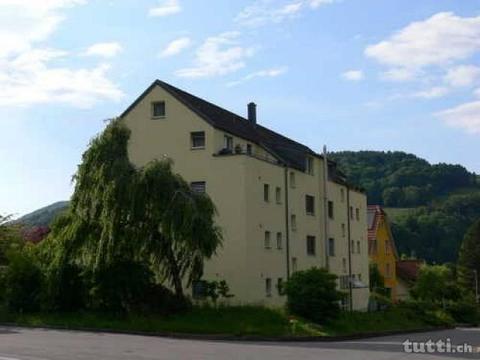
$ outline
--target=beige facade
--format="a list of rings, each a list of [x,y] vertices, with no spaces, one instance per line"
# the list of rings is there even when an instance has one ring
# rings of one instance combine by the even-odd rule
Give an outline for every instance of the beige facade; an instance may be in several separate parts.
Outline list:
[[[285,298],[278,290],[277,285],[286,280],[291,273],[315,266],[322,267],[329,266],[330,271],[342,277],[339,286],[347,293],[351,292],[353,309],[366,310],[368,301],[368,254],[365,194],[355,190],[330,174],[325,198],[324,168],[323,157],[314,153],[301,154],[311,169],[300,169],[281,159],[277,151],[273,151],[261,141],[254,137],[257,125],[236,122],[249,121],[222,110],[218,116],[223,116],[226,122],[219,124],[210,122],[204,106],[211,106],[210,110],[218,111],[213,105],[196,98],[194,103],[185,100],[178,89],[157,81],[121,116],[131,131],[128,156],[135,165],[142,166],[153,159],[170,158],[174,160],[174,169],[190,183],[201,183],[217,207],[218,215],[217,223],[222,229],[224,241],[216,256],[206,263],[204,278],[210,280],[226,280],[237,303],[255,303],[275,306],[284,304]],[[193,147],[192,133],[204,133],[204,146]],[[152,110],[159,101],[164,108],[164,115],[154,117]],[[332,202],[333,217],[329,219],[326,200]],[[281,135],[271,133],[261,126],[262,132],[274,138]],[[228,128],[229,114],[233,115],[232,131]],[[311,212],[307,212],[307,195],[311,206]],[[355,276],[355,281],[349,281],[349,275]],[[327,249],[329,241],[334,249]],[[225,147],[230,147],[232,151],[224,151]],[[335,172],[332,162],[329,167]]]

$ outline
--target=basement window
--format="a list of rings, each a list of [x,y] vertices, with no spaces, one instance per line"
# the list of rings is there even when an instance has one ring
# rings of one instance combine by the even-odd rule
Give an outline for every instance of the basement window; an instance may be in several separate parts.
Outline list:
[[[196,182],[192,182],[191,184],[191,188],[193,192],[201,194],[205,194],[206,192],[206,182],[202,181],[198,181]]]

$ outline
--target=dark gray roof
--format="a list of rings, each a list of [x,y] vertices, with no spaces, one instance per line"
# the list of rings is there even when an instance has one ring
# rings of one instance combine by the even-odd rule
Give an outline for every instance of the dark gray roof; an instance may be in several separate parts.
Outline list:
[[[288,138],[269,129],[258,124],[254,124],[245,118],[231,112],[216,105],[157,79],[121,116],[125,116],[153,87],[159,86],[167,91],[173,96],[214,127],[250,141],[263,147],[275,155],[284,164],[302,171],[305,171],[305,158],[307,154],[315,156],[320,156],[306,146]]]

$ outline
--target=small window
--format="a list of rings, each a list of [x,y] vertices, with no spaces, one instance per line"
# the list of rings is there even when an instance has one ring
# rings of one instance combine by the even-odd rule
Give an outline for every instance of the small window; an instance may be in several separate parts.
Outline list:
[[[203,132],[192,132],[191,135],[191,148],[194,149],[201,149],[205,148],[205,132],[201,131]]]
[[[158,118],[165,117],[165,102],[163,101],[159,101],[157,102],[153,102],[152,105],[152,117],[154,118]]]
[[[341,198],[341,199],[342,204],[345,200],[345,191],[342,187],[340,190]]]
[[[297,270],[297,259],[298,258],[294,257],[292,259],[292,272],[296,272]]]
[[[276,200],[277,204],[281,204],[281,189],[280,187],[276,187]]]
[[[333,201],[328,201],[328,216],[330,219],[334,219],[334,205]]]
[[[265,202],[269,202],[269,186],[268,184],[264,184],[264,200]]]
[[[328,252],[331,257],[335,256],[335,239],[333,238],[329,238],[328,245]]]
[[[385,254],[388,255],[390,254],[390,243],[387,239],[385,242]]]
[[[272,282],[271,278],[266,278],[265,281],[265,288],[267,298],[272,296]]]
[[[247,144],[246,148],[246,152],[248,155],[252,155],[253,151],[252,150],[252,146],[251,144]]]
[[[361,281],[362,281],[362,274],[358,274],[358,280]]]
[[[342,223],[341,227],[342,229],[342,237],[346,237],[346,227],[345,223]]]
[[[231,151],[233,150],[233,137],[226,135],[224,137],[224,148]]]
[[[316,241],[315,236],[307,236],[306,242],[307,252],[308,255],[315,255],[316,251]]]
[[[351,205],[349,209],[351,221],[352,220],[354,219],[354,213],[353,208]]]
[[[359,221],[360,219],[360,209],[358,208],[357,207],[355,213],[356,211],[356,220]]]
[[[284,285],[283,278],[278,278],[277,281],[277,287],[278,295],[282,296],[283,295],[285,294],[284,287]]]
[[[205,194],[206,192],[206,182],[202,181],[198,181],[200,182],[192,182],[191,185],[191,189],[195,192],[201,194]]]
[[[282,234],[281,232],[277,232],[277,238],[276,236],[277,245],[277,249],[282,249]]]
[[[192,297],[195,299],[201,299],[206,297],[207,295],[207,285],[206,281],[202,280],[192,281]]]
[[[293,214],[291,216],[291,229],[292,231],[296,231],[297,229],[297,223],[296,216],[297,215]]]
[[[313,175],[314,171],[313,170],[313,158],[311,157],[306,157],[306,173]]]
[[[342,269],[345,274],[347,271],[347,261],[344,257],[342,260]]]
[[[271,247],[271,236],[270,231],[265,231],[264,238],[264,245],[265,249],[270,249]]]
[[[357,241],[357,254],[360,254],[361,252],[361,245],[360,241]]]
[[[309,195],[306,195],[305,199],[306,203],[306,211],[307,215],[314,215],[315,204],[315,200],[313,196]]]
[[[296,179],[295,174],[294,172],[290,172],[290,186],[291,188],[295,188],[296,186]]]

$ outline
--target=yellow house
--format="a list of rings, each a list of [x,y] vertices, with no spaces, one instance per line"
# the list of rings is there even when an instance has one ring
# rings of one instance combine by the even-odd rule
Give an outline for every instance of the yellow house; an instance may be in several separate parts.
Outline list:
[[[222,228],[224,243],[216,256],[205,263],[204,280],[226,280],[237,303],[255,303],[276,306],[285,304],[285,297],[280,290],[283,281],[287,280],[293,272],[315,266],[325,267],[339,276],[339,287],[349,295],[349,300],[344,306],[359,310],[367,309],[369,295],[368,280],[367,206],[365,193],[348,183],[335,164],[306,146],[264,127],[257,122],[256,105],[252,103],[248,105],[246,118],[238,115],[157,79],[120,117],[132,133],[128,148],[130,160],[137,166],[142,166],[154,159],[171,158],[174,162],[174,170],[187,180],[196,191],[207,193],[216,205],[218,212],[217,224]]]
[[[396,270],[396,264],[398,260],[398,255],[394,240],[387,215],[383,209],[377,205],[368,205],[368,231],[369,253],[371,262],[377,265],[379,271],[385,280],[385,285],[393,302],[396,301],[397,297],[396,293],[398,284]]]

